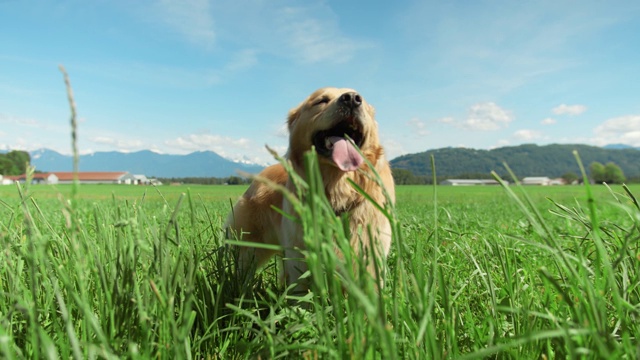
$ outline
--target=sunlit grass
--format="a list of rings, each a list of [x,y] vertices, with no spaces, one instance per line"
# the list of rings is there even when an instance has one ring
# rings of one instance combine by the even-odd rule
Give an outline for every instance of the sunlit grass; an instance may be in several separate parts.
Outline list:
[[[341,242],[341,223],[318,201],[312,216],[304,217],[310,238],[318,241],[310,258],[314,293],[295,301],[278,282],[276,260],[248,280],[238,278],[224,242],[222,225],[231,204],[246,187],[226,186],[164,187],[80,185],[75,210],[69,206],[69,186],[0,186],[0,358],[120,358],[244,358],[248,357],[373,358],[485,358],[491,354],[515,358],[566,357],[637,358],[640,281],[639,211],[632,198],[639,188],[595,186],[591,196],[598,224],[594,227],[586,189],[582,187],[511,187],[513,195],[499,187],[435,188],[414,186],[398,188],[398,207],[389,210],[396,232],[388,262],[387,282],[380,295],[365,276],[353,277],[340,263],[326,245],[331,237]]]

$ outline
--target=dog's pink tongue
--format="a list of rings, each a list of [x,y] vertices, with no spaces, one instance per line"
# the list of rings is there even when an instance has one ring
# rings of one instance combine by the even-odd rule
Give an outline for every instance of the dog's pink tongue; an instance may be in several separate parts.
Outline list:
[[[335,164],[343,171],[356,171],[364,161],[353,144],[344,138],[340,137],[330,137],[329,140],[333,145],[332,158]]]

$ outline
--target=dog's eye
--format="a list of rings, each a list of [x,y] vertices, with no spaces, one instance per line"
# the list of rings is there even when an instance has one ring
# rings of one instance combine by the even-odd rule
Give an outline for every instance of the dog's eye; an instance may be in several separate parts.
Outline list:
[[[313,106],[315,106],[328,103],[331,100],[327,97],[323,97],[317,100],[313,103]]]

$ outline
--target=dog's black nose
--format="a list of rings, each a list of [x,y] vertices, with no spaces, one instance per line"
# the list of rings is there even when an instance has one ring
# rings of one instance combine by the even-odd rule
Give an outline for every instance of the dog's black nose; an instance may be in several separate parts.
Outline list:
[[[345,105],[352,109],[355,108],[359,107],[362,103],[362,99],[361,95],[356,92],[346,92],[340,96],[339,101],[340,103]]]

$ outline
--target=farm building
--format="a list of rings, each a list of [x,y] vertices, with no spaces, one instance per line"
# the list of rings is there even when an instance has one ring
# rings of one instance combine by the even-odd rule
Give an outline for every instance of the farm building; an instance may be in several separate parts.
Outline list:
[[[6,175],[8,176],[4,176],[3,183],[4,184],[12,184],[15,182],[24,182],[26,176],[24,175]],[[42,183],[47,181],[47,174],[38,173],[33,175],[32,179],[32,183]]]
[[[137,177],[126,172],[78,172],[78,178],[80,183],[91,184],[141,184],[140,179],[142,178],[146,179],[146,177],[142,175],[137,175]],[[33,175],[32,183],[43,184],[69,184],[73,182],[74,172],[50,172],[48,173],[37,173]],[[19,175],[17,176],[7,176],[4,178],[8,178],[13,181],[25,182],[26,175]]]
[[[2,176],[1,174],[0,176],[0,185],[9,185],[13,183],[13,180],[10,179]]]
[[[540,185],[545,186],[550,185],[551,181],[551,179],[547,177],[526,177],[521,180],[522,185]]]
[[[540,185],[544,186],[555,185],[565,185],[566,183],[563,179],[559,178],[553,179],[551,179],[547,177],[526,177],[522,179],[521,183],[524,185]]]
[[[461,186],[468,186],[495,185],[499,185],[498,181],[491,179],[448,179],[441,182],[440,181],[440,185]],[[508,183],[506,180],[505,182],[507,185]]]

